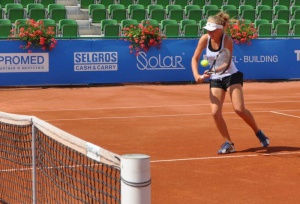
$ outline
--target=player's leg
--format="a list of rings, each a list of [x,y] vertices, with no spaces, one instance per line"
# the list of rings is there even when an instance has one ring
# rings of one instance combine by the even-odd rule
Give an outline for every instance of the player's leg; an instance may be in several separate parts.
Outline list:
[[[235,152],[235,149],[231,140],[227,127],[226,123],[223,117],[222,112],[223,104],[225,99],[226,91],[220,88],[211,88],[210,91],[210,99],[212,115],[216,126],[223,138],[224,138],[225,142],[221,147],[221,149],[217,152],[220,154]]]
[[[242,85],[240,84],[233,84],[235,85],[231,85],[228,90],[229,92],[233,107],[236,113],[250,126],[256,135],[259,139],[263,147],[264,146],[265,147],[269,145],[269,140],[264,134],[258,127],[254,118],[251,112],[245,108],[243,92]]]
[[[235,84],[231,86],[230,86],[228,90],[232,103],[234,110],[252,129],[255,132],[253,133],[257,133],[259,130],[259,129],[255,121],[253,116],[250,111],[249,111],[245,108],[243,92],[241,84]]]

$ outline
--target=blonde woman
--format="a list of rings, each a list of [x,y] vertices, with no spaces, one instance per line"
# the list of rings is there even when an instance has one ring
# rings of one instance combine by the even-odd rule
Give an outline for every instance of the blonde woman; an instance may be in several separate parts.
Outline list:
[[[233,41],[230,36],[225,34],[224,29],[229,21],[229,15],[225,13],[221,12],[213,16],[210,16],[204,29],[207,29],[207,34],[202,35],[199,41],[191,61],[192,71],[196,82],[200,83],[209,78],[210,80],[210,103],[212,115],[217,128],[224,139],[224,142],[218,152],[220,154],[232,153],[236,151],[227,128],[227,126],[222,115],[222,109],[225,98],[226,92],[228,92],[231,99],[232,105],[235,111],[252,129],[263,147],[267,147],[269,144],[269,138],[259,129],[251,112],[245,108],[242,85],[243,87],[243,72],[238,71],[233,61],[232,60],[228,66],[228,68],[225,72],[221,71],[211,74],[206,71],[200,76],[198,69],[199,61],[203,51],[206,50],[206,55],[210,64],[214,61],[215,56],[224,48],[227,48],[230,52],[230,57],[232,56],[233,46]]]

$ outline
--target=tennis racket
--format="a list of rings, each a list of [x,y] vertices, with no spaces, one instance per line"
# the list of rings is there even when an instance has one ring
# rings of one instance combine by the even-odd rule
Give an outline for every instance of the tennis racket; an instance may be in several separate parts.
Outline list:
[[[230,51],[226,48],[224,48],[217,54],[212,64],[211,65],[209,70],[204,73],[211,75],[209,74],[214,74],[218,73],[220,75],[224,73],[229,67],[231,60],[231,56]]]

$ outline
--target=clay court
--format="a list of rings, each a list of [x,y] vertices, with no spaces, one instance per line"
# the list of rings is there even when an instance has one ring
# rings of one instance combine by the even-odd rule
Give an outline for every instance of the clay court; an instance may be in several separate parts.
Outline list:
[[[217,155],[217,151],[223,142],[213,122],[208,99],[208,84],[144,85],[101,86],[96,87],[0,88],[1,103],[1,111],[25,115],[34,115],[65,131],[117,154],[139,153],[151,155],[152,199],[152,204],[181,204],[218,203],[292,203],[298,203],[300,199],[299,191],[300,187],[300,90],[300,80],[289,82],[244,82],[244,91],[246,106],[253,114],[258,124],[270,139],[271,145],[267,148],[261,148],[258,140],[252,131],[234,112],[227,96],[223,112],[232,138],[237,150],[235,154]]]

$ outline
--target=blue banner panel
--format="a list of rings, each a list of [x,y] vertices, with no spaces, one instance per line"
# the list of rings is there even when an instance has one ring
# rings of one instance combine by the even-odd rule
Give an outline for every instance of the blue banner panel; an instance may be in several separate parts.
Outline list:
[[[185,82],[194,80],[191,69],[191,59],[199,39],[165,39],[160,49],[152,48],[147,52],[141,52],[137,55],[129,53],[129,43],[123,40],[107,39],[73,39],[71,40],[59,40],[56,48],[51,51],[44,51],[37,49],[30,53],[18,47],[22,44],[17,40],[4,40],[0,41],[0,86],[36,86],[59,85],[78,85],[101,84],[158,82]],[[245,80],[265,80],[300,79],[300,39],[260,39],[253,41],[252,45],[234,45],[233,60],[240,71],[244,72]],[[199,66],[200,74],[206,69]]]

